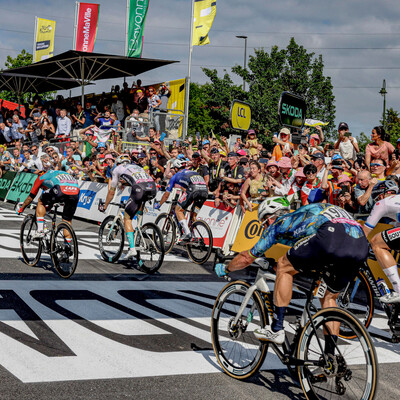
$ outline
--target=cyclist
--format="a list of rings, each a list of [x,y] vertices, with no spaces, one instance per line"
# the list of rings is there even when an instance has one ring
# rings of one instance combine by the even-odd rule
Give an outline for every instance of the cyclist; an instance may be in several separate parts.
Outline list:
[[[104,212],[114,197],[117,186],[120,180],[122,180],[131,187],[131,193],[125,207],[124,219],[124,223],[126,234],[129,244],[129,250],[127,254],[127,258],[135,257],[137,253],[135,247],[134,233],[132,225],[132,220],[144,203],[149,200],[153,199],[156,195],[156,185],[153,179],[147,174],[143,168],[135,164],[131,164],[131,157],[127,154],[122,154],[116,158],[116,167],[112,172],[112,177],[105,203],[104,205],[99,204],[99,211]],[[132,161],[138,164],[137,160],[132,154]]]
[[[394,292],[389,293],[380,297],[380,302],[387,303],[400,303],[400,281],[397,264],[393,256],[390,252],[392,250],[400,250],[400,227],[395,227],[376,234],[371,240],[371,247],[383,271],[393,286]],[[389,179],[378,183],[374,187],[371,194],[374,201],[377,201],[372,210],[363,227],[366,237],[383,217],[388,217],[398,223],[400,222],[400,195],[396,195],[399,191],[397,184]]]
[[[280,243],[291,246],[287,253],[278,260],[274,296],[274,310],[273,321],[271,325],[253,332],[258,339],[280,344],[284,343],[285,335],[283,327],[285,311],[290,302],[292,295],[293,276],[301,271],[306,277],[308,272],[312,272],[327,268],[328,275],[326,279],[327,291],[321,302],[322,308],[335,307],[338,294],[349,281],[354,278],[359,268],[367,258],[368,252],[368,243],[361,226],[348,212],[341,208],[330,204],[314,203],[300,208],[294,212],[289,214],[290,208],[289,203],[285,197],[270,197],[260,204],[258,211],[258,219],[267,226],[257,244],[249,251],[240,252],[227,266],[223,264],[217,264],[215,269],[218,276],[224,276],[233,271],[243,269],[249,265],[257,258],[262,256],[274,243]],[[335,326],[333,333],[338,334],[339,326]],[[326,346],[331,346],[330,341],[326,341]],[[327,351],[333,354],[332,350],[328,347]]]
[[[64,203],[62,215],[62,220],[71,223],[79,201],[79,194],[80,190],[78,185],[78,181],[68,173],[62,171],[50,170],[50,163],[45,162],[43,165],[43,170],[36,179],[29,195],[24,202],[17,205],[17,214],[21,214],[27,206],[32,203],[40,189],[44,189],[37,203],[36,211],[37,231],[33,234],[32,239],[36,239],[43,238],[45,234],[44,226],[46,210],[50,210],[55,203]],[[65,239],[68,244],[72,242],[72,238],[67,230],[64,230]]]
[[[170,193],[174,187],[180,188],[182,191],[175,209],[176,216],[182,228],[184,234],[181,240],[184,241],[190,241],[191,235],[187,220],[185,219],[184,210],[188,209],[190,205],[194,205],[193,214],[193,221],[204,203],[208,196],[208,191],[206,183],[203,177],[198,172],[185,169],[186,167],[186,161],[184,160],[176,159],[172,165],[172,169],[175,170],[175,175],[171,178],[166,190],[159,203],[155,203],[154,208],[158,209],[168,200]]]

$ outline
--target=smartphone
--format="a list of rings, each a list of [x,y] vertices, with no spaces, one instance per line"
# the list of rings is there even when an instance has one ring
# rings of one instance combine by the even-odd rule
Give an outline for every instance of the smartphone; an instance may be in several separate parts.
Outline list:
[[[170,144],[168,150],[170,152],[171,152],[173,148],[173,144]]]
[[[165,131],[164,133],[163,131],[160,137],[160,141],[163,142],[164,138],[165,140],[166,135]]]
[[[349,188],[347,186],[343,186],[341,189],[341,195],[345,195],[344,194],[349,192]]]
[[[296,156],[300,153],[299,152],[298,150],[294,150],[294,156]]]
[[[351,133],[349,132],[345,132],[344,136],[346,137],[350,137],[351,135]]]
[[[96,106],[92,105],[91,108],[93,110],[97,109],[96,108]]]
[[[150,139],[150,143],[154,143],[154,139],[152,136]]]

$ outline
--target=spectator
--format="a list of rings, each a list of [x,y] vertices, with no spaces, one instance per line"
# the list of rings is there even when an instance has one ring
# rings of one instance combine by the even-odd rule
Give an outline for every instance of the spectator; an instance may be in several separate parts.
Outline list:
[[[22,139],[25,138],[22,132],[26,129],[27,125],[26,121],[22,120],[19,119],[18,115],[13,115],[11,125],[10,127],[12,140],[17,141]]]
[[[218,189],[220,182],[221,184],[221,179],[220,174],[222,170],[224,170],[228,163],[222,160],[221,155],[218,149],[214,147],[211,151],[211,158],[209,161],[213,160],[209,164],[209,191],[214,193]]]
[[[338,205],[343,208],[347,211],[351,213],[357,212],[358,206],[355,199],[351,182],[350,178],[346,175],[342,174],[338,181],[338,185],[341,190],[338,196]]]
[[[274,136],[272,141],[276,144],[273,151],[272,157],[277,161],[283,156],[286,155],[290,157],[292,155],[292,151],[294,147],[293,143],[290,142],[291,137],[290,130],[287,128],[282,128],[280,131],[278,137]]]
[[[357,139],[349,132],[349,128],[347,123],[341,122],[338,127],[339,138],[338,139],[334,146],[334,148],[339,150],[341,157],[345,160],[356,160],[359,149]]]
[[[317,177],[317,168],[313,164],[309,164],[304,167],[303,171],[305,176],[306,176],[306,180],[301,190],[301,199],[303,206],[311,203],[321,202],[323,199],[323,192],[321,186],[322,181]]]
[[[114,94],[112,97],[111,111],[116,114],[116,118],[121,124],[124,120],[125,115],[124,110],[124,105],[122,101],[118,98],[118,95]]]
[[[107,180],[112,178],[112,172],[115,168],[116,167],[114,158],[111,154],[107,154],[105,157],[105,162],[107,165],[105,172],[105,177]]]
[[[148,92],[149,92],[149,96],[147,97],[148,105],[148,109],[150,117],[150,121],[154,123],[155,127],[156,130],[158,134],[160,133],[159,114],[159,108],[161,104],[161,100],[157,94],[156,94],[154,89],[153,87],[149,87]]]
[[[137,101],[134,102],[134,107],[138,109],[139,111],[139,116],[144,119],[148,120],[148,115],[146,111],[148,107],[148,101],[146,97],[145,98],[144,90],[140,89],[136,91],[137,95]]]
[[[95,123],[101,128],[99,129],[110,129],[113,124],[113,121],[110,114],[110,111],[105,111],[104,114],[98,113],[98,114],[94,119]]]
[[[127,141],[130,142],[134,141],[137,136],[142,137],[144,134],[143,118],[139,117],[139,111],[138,109],[134,109],[131,115],[127,118],[131,123],[132,130],[128,133],[127,137]]]
[[[0,122],[0,144],[3,144],[10,143],[12,139],[11,134],[11,132],[9,126],[6,126],[6,124],[2,122],[1,124]]]
[[[42,116],[41,133],[41,137],[44,138],[49,141],[53,139],[55,136],[55,128],[49,116]]]
[[[163,179],[165,170],[165,167],[167,163],[167,159],[163,156],[157,153],[158,152],[154,149],[152,147],[149,151],[150,161],[149,166],[149,170],[150,174],[154,180],[158,183]]]
[[[73,125],[74,133],[73,131],[73,136],[76,137],[79,135],[79,131],[84,127],[86,119],[86,115],[84,111],[80,102],[79,101],[76,105],[76,113],[72,115]]]
[[[111,111],[110,116],[113,122],[112,126],[117,130],[120,130],[122,126],[121,125],[121,120],[118,118],[116,113]]]
[[[370,164],[370,168],[372,176],[372,177],[377,178],[378,181],[382,181],[385,180],[385,173],[387,166],[386,162],[382,159],[376,158],[375,160],[374,158]]]
[[[94,107],[90,101],[87,101],[85,105],[85,111],[84,109],[85,117],[85,121],[82,128],[83,129],[96,124],[95,123],[94,118],[97,116],[98,112],[95,105]]]
[[[324,175],[325,169],[325,157],[323,153],[321,152],[316,152],[313,154],[311,154],[311,163],[316,166],[317,170],[317,177],[322,180]]]
[[[69,117],[68,119],[67,112],[65,109],[61,109],[63,110],[60,110],[60,116],[57,121],[57,127],[55,135],[55,138],[59,140],[64,140],[69,138],[71,130],[71,121]]]
[[[251,159],[256,160],[257,160],[259,152],[258,151],[258,142],[255,131],[252,129],[248,131],[248,135],[246,141],[245,148],[249,149]]]
[[[373,188],[378,181],[377,179],[372,177],[369,171],[363,170],[358,173],[357,178],[358,182],[354,189],[354,194],[357,202],[359,206],[357,212],[361,214],[368,214],[371,212],[374,205],[374,202],[371,196]]]
[[[201,155],[197,152],[196,152],[192,154],[192,165],[190,169],[197,172],[199,175],[203,177],[208,187],[210,179],[209,171],[208,166],[203,164],[202,162],[203,160]]]
[[[371,136],[372,142],[366,146],[365,154],[365,162],[369,169],[372,162],[377,159],[384,161],[386,166],[389,165],[389,159],[391,155],[395,150],[394,146],[390,143],[386,141],[386,134],[384,128],[381,126],[377,126],[373,128]]]
[[[157,92],[157,94],[161,100],[161,104],[159,108],[160,110],[160,130],[161,132],[165,132],[166,128],[166,114],[168,110],[168,105],[169,99],[172,93],[171,94],[171,89],[165,84],[167,83],[162,83],[164,84],[161,84]]]
[[[253,209],[252,202],[261,202],[267,195],[267,182],[265,176],[262,174],[260,165],[257,161],[253,160],[249,162],[250,168],[250,176],[246,180],[243,185],[241,189],[240,196],[242,201],[241,203],[243,212],[245,212],[245,209],[244,205],[247,205],[247,207],[251,212]]]
[[[74,151],[71,147],[67,147],[66,152],[66,157],[61,163],[62,169],[70,173],[74,173],[76,169],[75,165],[81,166],[81,157],[78,155],[74,155]]]
[[[22,163],[23,159],[21,155],[20,151],[18,148],[14,148],[12,151],[12,155],[10,167],[10,170],[15,171],[19,171],[20,168]]]
[[[0,178],[3,174],[3,173],[9,169],[10,169],[11,164],[12,162],[12,158],[9,152],[8,150],[7,152],[7,146],[5,145],[0,145]]]

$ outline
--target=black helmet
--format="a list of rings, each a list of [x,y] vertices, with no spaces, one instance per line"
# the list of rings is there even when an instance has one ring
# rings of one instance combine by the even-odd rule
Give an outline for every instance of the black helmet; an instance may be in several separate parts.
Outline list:
[[[371,195],[375,203],[380,195],[390,191],[395,193],[396,195],[399,191],[399,188],[395,182],[391,180],[387,180],[379,182],[373,187],[373,189]]]

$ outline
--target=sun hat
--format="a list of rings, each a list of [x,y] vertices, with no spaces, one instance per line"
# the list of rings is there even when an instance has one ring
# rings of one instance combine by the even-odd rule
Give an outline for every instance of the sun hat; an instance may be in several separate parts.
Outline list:
[[[281,168],[292,168],[291,161],[289,157],[281,157],[279,161],[278,162],[278,167]]]

